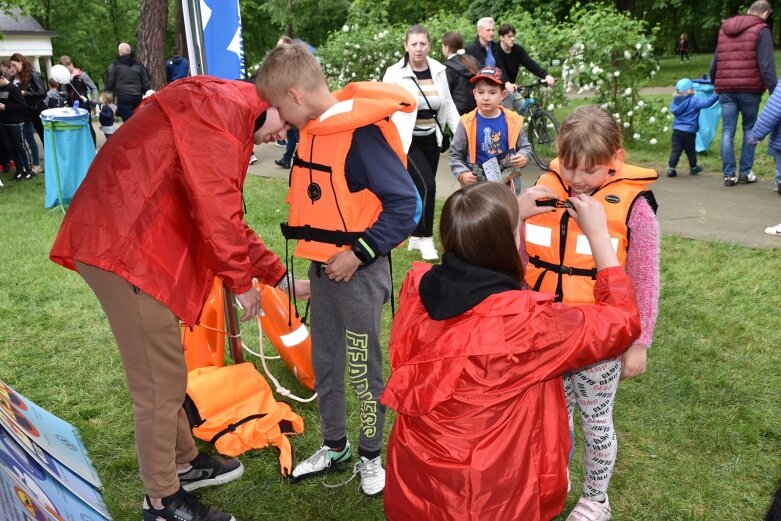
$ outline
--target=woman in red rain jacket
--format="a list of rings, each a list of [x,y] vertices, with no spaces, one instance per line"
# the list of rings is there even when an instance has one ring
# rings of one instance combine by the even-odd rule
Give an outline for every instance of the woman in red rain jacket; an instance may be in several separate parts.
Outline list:
[[[567,493],[566,465],[570,444],[561,374],[622,353],[639,334],[640,328],[632,283],[619,264],[610,242],[602,205],[585,195],[574,196],[570,213],[587,235],[598,270],[595,292],[596,304],[573,307],[553,302],[553,296],[522,290],[523,270],[518,252],[521,219],[550,208],[535,206],[534,200],[547,196],[545,189],[535,188],[524,193],[519,201],[500,184],[482,183],[459,189],[445,202],[439,228],[445,253],[441,265],[415,264],[407,276],[400,294],[400,307],[393,324],[390,346],[392,373],[381,401],[399,413],[388,442],[385,511],[389,520],[550,520],[562,511]]]

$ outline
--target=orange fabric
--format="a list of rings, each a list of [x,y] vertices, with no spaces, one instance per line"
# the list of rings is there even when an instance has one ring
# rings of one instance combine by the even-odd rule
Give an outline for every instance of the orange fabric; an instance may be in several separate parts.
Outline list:
[[[525,269],[525,280],[529,287],[539,291],[555,293],[559,282],[559,274],[533,265],[531,260],[536,257],[551,264],[588,270],[596,268],[586,237],[573,219],[567,219],[566,236],[560,232],[565,209],[557,209],[556,211],[537,215],[526,220],[524,224],[524,240],[530,261]],[[605,209],[609,231],[621,265],[625,264],[628,242],[628,232],[627,223],[633,206],[638,197],[649,191],[648,185],[659,176],[654,170],[624,164],[616,174],[608,178],[605,182],[592,196],[601,203]],[[590,276],[561,274],[561,289],[566,303],[590,303],[594,301],[593,290],[595,281]],[[537,184],[548,187],[563,200],[569,197],[568,189],[558,174],[559,165],[557,157],[550,165],[551,171],[539,177]],[[563,260],[558,256],[562,239],[566,240]]]
[[[468,145],[468,161],[475,164],[477,160],[477,109],[461,116],[461,122],[465,128]],[[515,112],[502,107],[499,107],[504,113],[508,129],[508,147],[513,148],[515,147],[523,127],[524,118]]]
[[[263,284],[255,284],[261,296],[261,312],[257,319],[264,333],[274,346],[290,372],[294,375],[299,382],[310,390],[314,390],[314,372],[312,364],[311,347],[311,337],[306,327],[295,313],[291,314],[292,306],[289,301],[288,295],[280,289]]]
[[[207,367],[196,369],[188,374],[187,394],[191,398],[205,422],[193,429],[193,435],[207,442],[228,426],[252,414],[267,413],[264,417],[246,422],[238,426],[235,431],[224,435],[216,441],[215,448],[223,455],[234,457],[248,450],[273,446],[278,449],[282,476],[288,476],[292,468],[292,449],[289,441],[280,428],[280,422],[289,422],[295,434],[302,433],[304,429],[303,419],[292,411],[286,403],[275,401],[270,387],[251,362],[223,367]]]
[[[385,511],[389,520],[460,521],[494,520],[536,521],[552,519],[564,508],[567,492],[566,466],[570,443],[561,373],[619,354],[641,331],[632,282],[618,266],[600,271],[595,289],[598,305],[571,307],[551,301],[550,296],[519,290],[496,293],[461,315],[445,320],[430,320],[419,297],[419,281],[431,265],[416,262],[400,290],[400,303],[391,331],[390,360],[392,371],[381,401],[398,413],[388,442]]]
[[[415,103],[407,91],[399,86],[376,82],[358,82],[349,84],[343,90],[333,93],[340,103],[328,111],[334,114],[323,119],[312,120],[301,130],[297,157],[308,163],[330,168],[330,173],[307,166],[294,165],[290,178],[290,186],[287,198],[289,209],[288,225],[294,228],[310,226],[325,230],[362,233],[376,221],[381,210],[381,202],[368,188],[357,192],[350,192],[345,176],[344,164],[352,141],[352,135],[355,129],[372,124],[378,126],[385,139],[406,167],[406,156],[396,127],[387,118],[399,110],[409,112],[415,109]],[[336,252],[350,250],[351,243],[342,246],[311,240],[299,240],[293,255],[319,262],[325,262]],[[310,186],[317,184],[319,193],[315,198],[311,198]]]
[[[197,76],[172,83],[145,100],[128,120],[100,150],[72,201],[50,253],[51,260],[73,270],[75,260],[115,273],[163,303],[188,325],[194,325],[211,288],[214,275],[218,275],[235,294],[242,294],[251,287],[253,277],[274,285],[286,271],[278,259],[243,221],[242,189],[252,148],[254,121],[269,105],[258,96],[252,83]]]
[[[181,325],[183,347],[188,372],[200,367],[211,366],[224,366],[225,337],[225,320],[224,287],[222,281],[215,276],[212,289],[204,305],[200,316],[198,325],[191,327],[184,324]]]

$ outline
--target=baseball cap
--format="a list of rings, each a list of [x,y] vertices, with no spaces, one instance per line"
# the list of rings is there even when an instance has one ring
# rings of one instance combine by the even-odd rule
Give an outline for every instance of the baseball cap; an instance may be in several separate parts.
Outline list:
[[[498,85],[503,86],[504,82],[502,78],[502,71],[497,67],[483,67],[475,76],[470,79],[470,83],[475,84],[480,78],[485,79]]]
[[[694,86],[693,82],[688,78],[681,78],[676,84],[676,90],[679,92],[684,92],[688,90],[693,88]]]

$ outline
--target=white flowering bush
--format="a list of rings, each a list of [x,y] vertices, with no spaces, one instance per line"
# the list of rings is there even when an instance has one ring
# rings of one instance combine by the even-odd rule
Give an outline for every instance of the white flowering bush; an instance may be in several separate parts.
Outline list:
[[[658,72],[659,66],[654,54],[654,45],[657,28],[648,30],[642,20],[636,20],[610,6],[590,4],[587,8],[576,4],[570,14],[570,31],[574,40],[562,68],[565,87],[569,92],[593,93],[595,103],[602,105],[618,120],[624,130],[625,139],[654,145],[658,143],[664,127],[670,123],[661,111],[662,106],[643,99],[640,92],[646,81]]]

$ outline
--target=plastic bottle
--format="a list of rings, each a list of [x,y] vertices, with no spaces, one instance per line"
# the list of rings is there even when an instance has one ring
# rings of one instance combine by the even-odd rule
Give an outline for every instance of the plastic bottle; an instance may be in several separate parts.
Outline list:
[[[73,104],[73,109],[76,115],[77,114],[78,116],[79,110],[79,100],[75,100]]]

